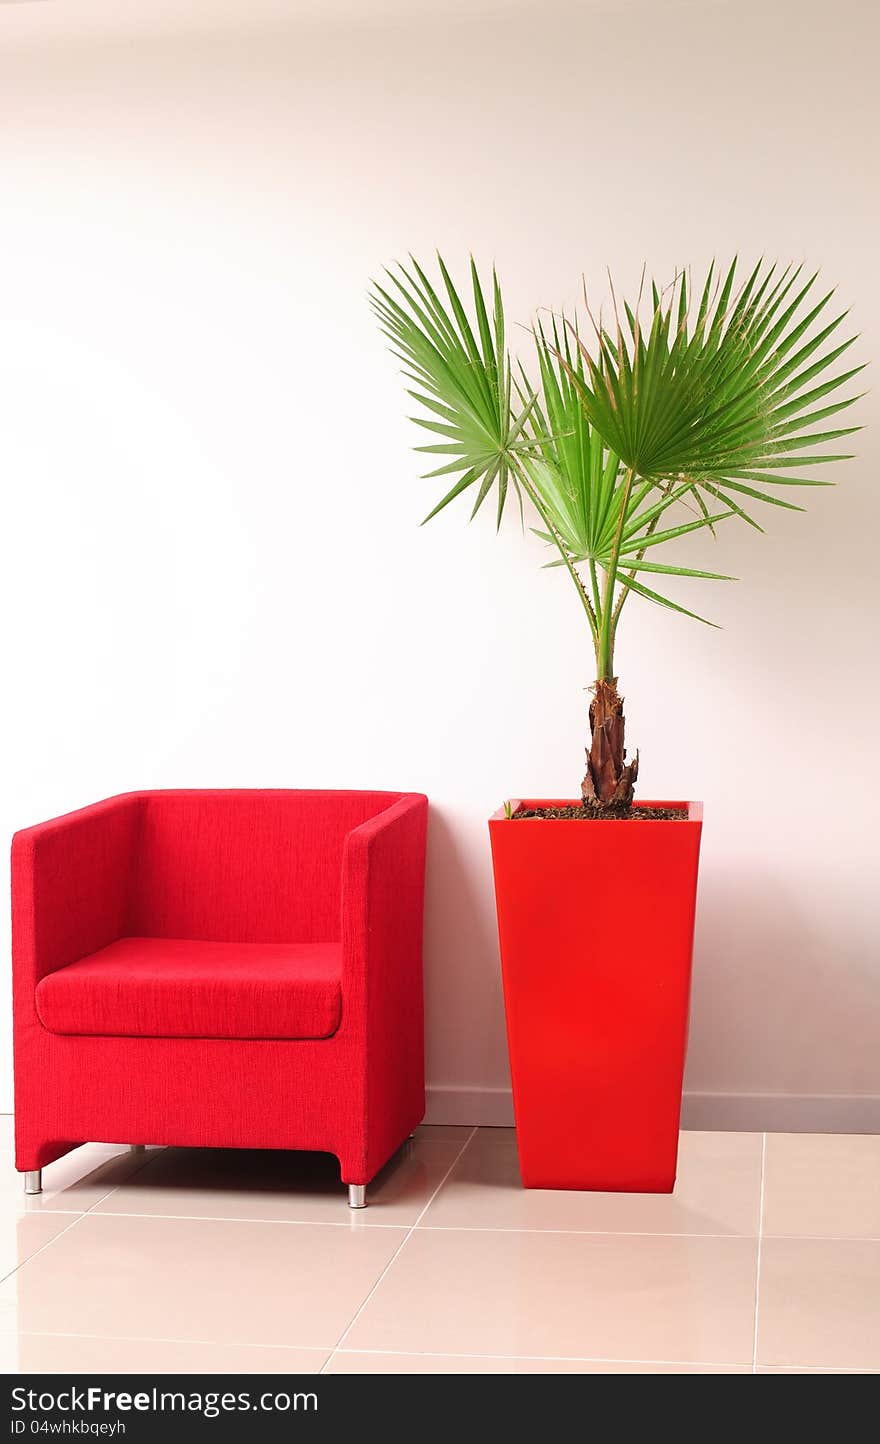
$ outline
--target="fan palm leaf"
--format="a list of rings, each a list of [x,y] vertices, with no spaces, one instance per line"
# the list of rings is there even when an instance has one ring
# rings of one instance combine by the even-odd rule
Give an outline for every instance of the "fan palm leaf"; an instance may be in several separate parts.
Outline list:
[[[561,540],[574,564],[589,563],[594,613],[600,631],[609,579],[616,583],[618,566],[623,563],[629,573],[647,569],[659,574],[726,579],[722,574],[695,570],[656,561],[643,562],[644,551],[693,531],[708,527],[732,514],[729,508],[715,513],[691,507],[685,520],[657,531],[658,524],[671,508],[686,506],[692,488],[686,484],[675,486],[648,480],[632,486],[618,453],[606,446],[597,429],[589,422],[581,397],[586,380],[583,352],[575,329],[558,325],[554,317],[547,332],[540,324],[535,331],[543,404],[534,403],[528,425],[538,454],[522,458],[522,464],[540,501],[545,518],[552,521],[556,535],[536,528],[538,536],[558,547]],[[656,592],[633,586],[633,590],[662,605],[685,611]],[[605,574],[605,587],[600,587],[596,570]],[[563,558],[548,565],[563,565]]]
[[[640,301],[624,307],[624,322],[616,312],[613,331],[597,324],[595,354],[576,337],[580,366],[568,370],[590,423],[636,477],[647,480],[683,482],[751,521],[739,497],[799,510],[773,492],[779,486],[823,484],[809,472],[815,467],[848,458],[826,447],[857,430],[853,425],[823,429],[825,422],[849,408],[859,396],[842,392],[863,367],[836,366],[856,336],[836,342],[833,337],[848,313],[844,311],[821,323],[834,291],[815,297],[816,272],[804,279],[801,267],[783,269],[759,262],[735,293],[736,259],[716,287],[711,266],[694,309],[684,273],[661,295],[654,286],[649,317],[642,322]]]
[[[409,394],[428,414],[410,418],[437,439],[415,449],[445,459],[424,477],[457,476],[455,483],[427,515],[426,522],[467,489],[476,487],[473,516],[494,487],[497,493],[497,517],[499,525],[511,482],[518,491],[518,476],[512,464],[516,452],[524,447],[524,427],[531,406],[527,398],[517,409],[512,406],[511,366],[506,348],[504,311],[499,283],[493,270],[491,319],[476,266],[471,259],[471,283],[474,319],[473,324],[441,256],[437,258],[446,297],[443,301],[423,269],[413,257],[409,268],[402,265],[386,272],[387,285],[373,284],[370,300],[381,327],[414,387]]]

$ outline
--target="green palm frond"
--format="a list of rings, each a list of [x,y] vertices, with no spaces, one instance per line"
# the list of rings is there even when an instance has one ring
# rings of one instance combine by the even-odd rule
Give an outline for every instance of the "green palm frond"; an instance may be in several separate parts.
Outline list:
[[[649,318],[643,324],[640,303],[624,304],[624,322],[617,315],[613,333],[600,324],[596,328],[595,357],[578,336],[578,368],[563,360],[591,425],[635,475],[645,480],[682,482],[706,493],[710,503],[751,520],[740,498],[800,510],[773,493],[776,486],[823,484],[803,470],[847,458],[825,448],[860,428],[851,426],[823,429],[824,423],[852,405],[859,397],[840,393],[863,367],[835,367],[856,337],[838,342],[834,335],[848,313],[841,312],[825,323],[823,314],[834,292],[813,296],[817,272],[803,280],[801,267],[783,269],[759,262],[736,292],[736,259],[717,287],[711,266],[695,309],[684,273],[662,294],[653,287]]]
[[[527,427],[535,442],[537,455],[524,457],[521,463],[541,503],[541,510],[556,534],[538,530],[539,537],[559,547],[560,540],[575,564],[589,563],[594,612],[601,617],[603,602],[596,569],[606,575],[618,566],[630,573],[647,570],[660,574],[730,579],[721,575],[643,559],[645,551],[687,533],[709,527],[731,515],[730,509],[714,513],[691,506],[683,520],[658,532],[658,525],[671,508],[687,508],[691,487],[644,481],[632,486],[618,454],[605,445],[598,431],[589,422],[580,395],[586,383],[582,350],[576,343],[578,333],[552,320],[548,334],[541,325],[535,332],[544,406],[534,404]],[[662,605],[675,605],[654,593],[652,597]],[[647,588],[632,587],[647,596]],[[548,565],[563,565],[562,558]]]
[[[534,458],[524,462],[535,486],[553,515],[556,527],[577,562],[597,556],[603,531],[607,529],[620,473],[620,458],[607,447],[587,419],[575,381],[585,382],[580,354],[572,350],[563,320],[562,335],[554,317],[549,339],[540,325],[535,332],[543,405],[536,403],[530,415],[528,429],[536,444]]]
[[[425,477],[457,476],[455,483],[424,520],[431,519],[451,501],[470,487],[478,489],[471,514],[475,514],[494,486],[497,492],[497,518],[499,525],[510,485],[519,490],[518,476],[511,463],[516,452],[525,448],[525,427],[531,407],[529,398],[513,409],[511,368],[506,348],[504,311],[499,283],[493,270],[491,319],[475,263],[471,260],[473,323],[469,317],[442,257],[437,258],[445,296],[443,300],[416,259],[387,272],[387,287],[374,283],[369,297],[382,329],[415,389],[408,392],[426,414],[410,418],[437,439],[415,449],[445,459]]]

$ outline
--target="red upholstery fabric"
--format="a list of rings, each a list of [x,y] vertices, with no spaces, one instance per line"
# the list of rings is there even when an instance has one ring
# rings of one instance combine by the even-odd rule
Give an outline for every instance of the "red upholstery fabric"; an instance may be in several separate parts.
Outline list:
[[[424,1107],[421,941],[427,799],[417,794],[339,792],[179,791],[126,794],[17,834],[13,842],[13,988],[16,1092],[16,1165],[21,1169],[37,1169],[85,1141],[327,1150],[338,1155],[344,1182],[367,1183],[422,1118]],[[124,965],[120,943],[164,939],[167,969],[174,942],[261,946],[264,967],[267,945],[326,945],[337,950],[338,1019],[330,1037],[216,1036],[208,1026],[220,1016],[241,1035],[251,1026],[256,1003],[252,976],[244,977],[244,948],[233,948],[243,986],[223,985],[226,1001],[212,1020],[206,1001],[201,1036],[62,1034],[46,1027],[55,1006],[91,989],[91,1010],[129,1006],[137,1018],[158,1017],[159,1001],[176,989],[155,950],[153,999],[144,1001],[146,961]],[[195,1016],[193,961],[173,1009],[178,1020]],[[303,989],[291,975],[285,1016],[292,1017]],[[111,1004],[107,966],[118,972],[117,1001]]]
[[[134,937],[126,938],[44,977],[36,987],[36,1008],[40,1021],[50,1032],[72,1035],[114,1035],[138,1037],[265,1038],[299,1039],[328,1037],[336,1031],[341,1017],[341,947],[336,944],[236,944]]]

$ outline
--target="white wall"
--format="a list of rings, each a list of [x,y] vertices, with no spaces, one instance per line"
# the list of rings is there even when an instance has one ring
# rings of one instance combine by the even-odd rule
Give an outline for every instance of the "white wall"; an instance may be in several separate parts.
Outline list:
[[[409,249],[499,262],[512,319],[575,299],[582,270],[598,278],[607,262],[632,281],[646,257],[659,274],[733,250],[815,260],[852,305],[863,357],[878,354],[876,7],[865,0],[719,0],[607,3],[290,0],[74,0],[0,6],[0,474],[3,490],[2,833],[128,787],[191,785],[369,786],[425,789],[432,799],[427,951],[429,1068],[442,1108],[502,1117],[505,1099],[507,1076],[485,817],[508,795],[573,792],[581,775],[591,651],[565,577],[540,570],[541,546],[511,521],[497,540],[488,513],[468,528],[464,509],[417,529],[436,492],[418,480],[400,384],[363,300],[368,276]],[[645,795],[703,797],[706,819],[688,1084],[697,1121],[737,1121],[738,1094],[797,1095],[796,1122],[870,1127],[880,1089],[878,911],[877,425],[856,440],[861,459],[840,470],[840,489],[811,492],[805,517],[767,510],[767,537],[728,526],[709,557],[741,584],[692,584],[685,596],[725,625],[718,633],[633,601],[618,658]],[[862,419],[877,422],[877,394],[863,402]],[[779,1104],[759,1103],[771,1127]],[[680,556],[708,555],[702,539]]]

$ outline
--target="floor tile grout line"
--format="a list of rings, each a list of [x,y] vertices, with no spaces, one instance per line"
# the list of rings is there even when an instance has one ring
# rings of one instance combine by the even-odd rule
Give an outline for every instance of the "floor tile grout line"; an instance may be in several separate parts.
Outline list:
[[[429,1197],[420,1213],[392,1255],[351,1319],[319,1372],[324,1374],[336,1353],[342,1346],[358,1319],[399,1255],[425,1215],[442,1188],[457,1166],[477,1132],[477,1126],[474,1126],[448,1168]]]
[[[124,1179],[110,1186],[87,1208],[66,1208],[38,1207],[25,1210],[20,1216],[25,1217],[33,1214],[56,1213],[64,1214],[74,1213],[79,1217],[91,1212],[112,1196],[155,1159],[155,1154],[137,1163],[132,1163]],[[116,1153],[97,1167],[101,1167],[117,1162],[121,1158],[130,1156],[125,1153]],[[73,1189],[82,1184],[89,1174],[75,1180],[68,1188]],[[157,1154],[165,1151],[164,1145],[156,1150]],[[60,1189],[59,1196],[66,1190]]]
[[[759,1365],[752,1371],[756,1373],[762,1370],[773,1373],[793,1370],[799,1372],[817,1372],[837,1374],[880,1374],[880,1369],[864,1369],[856,1367],[818,1365],[785,1364],[787,1365]]]
[[[562,1355],[477,1353],[468,1351],[388,1350],[364,1348],[349,1349],[337,1346],[333,1353],[346,1354],[363,1354],[379,1357],[456,1358],[491,1360],[495,1359],[516,1362],[600,1363],[613,1364],[667,1364],[709,1368],[734,1368],[751,1369],[747,1362],[725,1362],[684,1359],[644,1359],[608,1356],[580,1356]]]
[[[14,1268],[0,1278],[0,1285],[4,1284],[13,1278],[25,1267],[51,1246],[55,1242],[67,1233],[84,1217],[83,1212],[72,1216],[71,1221],[25,1259],[21,1260]]]
[[[754,1234],[666,1232],[652,1230],[638,1231],[617,1231],[610,1229],[558,1229],[534,1227],[507,1227],[456,1225],[436,1225],[401,1222],[380,1222],[364,1220],[361,1225],[364,1229],[413,1230],[418,1227],[420,1232],[519,1233],[581,1236],[592,1237],[657,1237],[729,1240],[748,1240],[756,1238]],[[352,1222],[334,1219],[319,1219],[259,1218],[240,1215],[215,1215],[120,1211],[101,1209],[95,1217],[131,1218],[154,1220],[258,1224],[327,1227],[352,1229]],[[96,1203],[88,1210],[78,1211],[91,1213],[101,1205]],[[855,1239],[859,1242],[872,1242],[872,1239]]]
[[[237,1348],[259,1351],[270,1349],[328,1354],[327,1363],[336,1352],[345,1355],[362,1354],[379,1357],[457,1358],[499,1360],[514,1362],[538,1362],[684,1365],[689,1367],[712,1368],[751,1368],[750,1364],[686,1359],[645,1359],[605,1356],[529,1355],[415,1350],[384,1350],[366,1347],[355,1349],[317,1344],[217,1340],[197,1338],[126,1335],[105,1335],[49,1330],[16,1330],[15,1334],[24,1337],[87,1339],[102,1342],[110,1339],[134,1343],[158,1343]],[[760,1366],[776,1371],[784,1369],[820,1370],[839,1374],[857,1372],[872,1374],[880,1372],[872,1369],[853,1369],[841,1366],[787,1364],[774,1366]],[[12,1337],[12,1331],[5,1331],[0,1325],[0,1337]]]
[[[112,1197],[118,1190],[143,1171],[160,1153],[165,1151],[164,1147],[159,1147],[153,1155],[147,1152],[140,1162],[131,1166],[124,1179],[112,1186],[87,1209],[83,1211],[82,1216],[92,1213],[106,1200]],[[127,1155],[115,1155],[118,1157]]]
[[[535,1226],[517,1227],[513,1226],[469,1225],[425,1225],[418,1225],[420,1232],[450,1232],[555,1235],[590,1237],[639,1238],[673,1238],[706,1239],[733,1241],[754,1241],[757,1235],[751,1234],[645,1230],[583,1229],[543,1228]]]
[[[70,1331],[25,1329],[12,1330],[4,1329],[0,1322],[0,1339],[14,1335],[21,1337],[84,1339],[100,1342],[111,1342],[190,1345],[203,1347],[266,1350],[306,1351],[329,1356],[334,1347],[327,1344],[288,1343],[273,1341],[257,1343],[239,1339],[225,1340],[185,1337],[149,1335],[145,1336],[121,1334],[94,1334]]]
[[[361,1228],[407,1231],[418,1227],[420,1232],[452,1232],[550,1235],[559,1236],[624,1238],[678,1238],[695,1240],[706,1239],[731,1242],[757,1241],[757,1233],[729,1233],[649,1230],[579,1229],[542,1228],[535,1226],[450,1225],[412,1224],[405,1222],[365,1221],[360,1224]],[[104,1197],[85,1209],[33,1209],[17,1215],[18,1219],[43,1215],[79,1217],[87,1216],[182,1222],[215,1222],[227,1224],[292,1225],[303,1227],[325,1227],[351,1229],[353,1222],[322,1218],[262,1218],[238,1215],[182,1214],[155,1211],[149,1212],[120,1211],[101,1207]],[[763,1241],[834,1243],[880,1243],[880,1235],[770,1234],[764,1232]]]
[[[519,1226],[410,1224],[406,1222],[380,1222],[363,1220],[362,1228],[404,1231],[418,1227],[420,1232],[503,1233],[621,1238],[660,1238],[709,1239],[721,1241],[757,1241],[757,1233],[730,1233],[647,1230],[581,1229],[544,1228],[536,1226]],[[76,1218],[92,1215],[96,1218],[110,1217],[183,1222],[210,1222],[344,1228],[351,1230],[353,1223],[349,1220],[306,1218],[262,1218],[238,1215],[182,1214],[155,1211],[150,1212],[118,1211],[100,1206],[109,1193],[84,1210],[41,1208],[27,1210],[17,1215],[18,1219],[47,1215]],[[764,1231],[763,1241],[835,1243],[880,1243],[880,1235],[772,1234]],[[116,1184],[111,1193],[125,1186]]]
[[[79,1211],[73,1215],[69,1224],[63,1228],[32,1254],[18,1263],[16,1267],[0,1278],[0,1284],[5,1283],[49,1248],[97,1208],[102,1201],[112,1195],[114,1188],[110,1188],[87,1209]],[[62,1216],[67,1216],[67,1211],[34,1209],[25,1211],[20,1217],[41,1216],[44,1212]],[[146,1165],[145,1161],[131,1169],[126,1178],[131,1178]]]
[[[880,1243],[880,1235],[862,1235],[858,1234],[840,1235],[820,1234],[816,1235],[798,1234],[777,1234],[768,1232],[764,1230],[761,1235],[762,1242],[791,1241],[796,1242],[865,1243]]]
[[[756,1258],[755,1294],[755,1302],[752,1369],[753,1374],[757,1374],[759,1315],[764,1209],[765,1172],[766,1162],[767,1132],[763,1132],[762,1137],[761,1166],[758,1227]]]
[[[94,1215],[99,1218],[127,1218],[145,1220],[164,1220],[176,1222],[215,1222],[227,1224],[250,1224],[284,1226],[343,1228],[352,1231],[354,1220],[320,1219],[261,1218],[236,1215],[212,1215],[151,1212],[116,1211],[111,1209],[102,1209]],[[401,1232],[415,1226],[405,1222],[370,1222],[361,1224],[358,1219],[358,1224],[365,1230],[394,1230]]]

